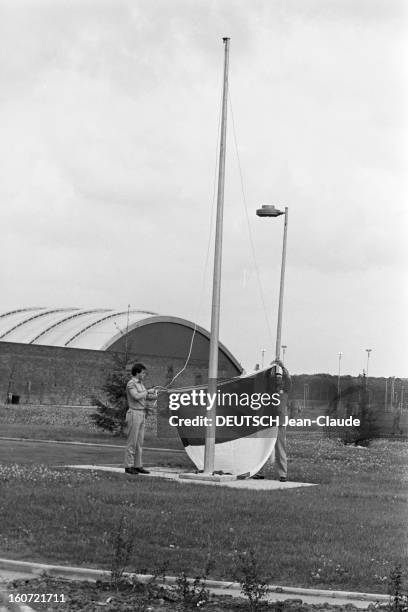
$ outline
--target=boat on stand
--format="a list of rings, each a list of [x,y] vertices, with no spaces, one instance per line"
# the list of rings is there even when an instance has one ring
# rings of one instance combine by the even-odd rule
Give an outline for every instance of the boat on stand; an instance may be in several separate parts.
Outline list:
[[[276,398],[275,370],[273,366],[248,375],[245,374],[226,381],[218,381],[218,363],[222,242],[225,168],[228,85],[229,50],[230,38],[224,38],[224,71],[221,128],[218,173],[217,209],[214,262],[210,345],[208,375],[208,384],[189,388],[167,388],[168,407],[174,402],[177,396],[183,395],[184,401],[178,405],[177,409],[168,410],[168,416],[176,426],[186,452],[198,471],[210,476],[215,473],[230,474],[239,478],[250,477],[257,473],[273,453],[277,436],[277,419],[279,411],[279,402]],[[281,321],[281,302],[280,301],[279,317]]]

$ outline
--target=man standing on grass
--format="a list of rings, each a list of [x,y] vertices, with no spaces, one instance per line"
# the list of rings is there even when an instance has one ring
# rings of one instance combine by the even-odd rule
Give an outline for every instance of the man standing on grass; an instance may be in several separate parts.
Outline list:
[[[291,387],[291,379],[288,370],[284,367],[283,362],[278,359],[272,362],[271,375],[273,378],[273,393],[279,394],[280,399],[280,403],[278,407],[278,411],[279,423],[277,437],[274,450],[271,455],[268,461],[275,462],[280,482],[287,482],[287,462],[286,439],[286,426],[281,424],[286,421],[288,413],[288,398]],[[262,471],[255,475],[251,478],[258,479],[264,479],[264,475]]]
[[[280,423],[285,422],[288,412],[288,396],[291,389],[291,379],[288,371],[284,366],[282,361],[276,360],[272,369],[275,379],[275,392],[280,394],[280,402],[278,410],[279,419]],[[275,462],[277,469],[280,482],[286,482],[287,478],[287,461],[286,438],[286,426],[279,424],[278,431],[275,447]]]
[[[146,367],[141,363],[135,363],[132,368],[132,378],[127,384],[126,389],[126,393],[128,405],[128,410],[126,414],[126,420],[127,442],[125,453],[125,472],[129,474],[149,474],[149,471],[142,467],[142,453],[145,429],[146,411],[146,399],[149,393],[143,384],[147,373]]]

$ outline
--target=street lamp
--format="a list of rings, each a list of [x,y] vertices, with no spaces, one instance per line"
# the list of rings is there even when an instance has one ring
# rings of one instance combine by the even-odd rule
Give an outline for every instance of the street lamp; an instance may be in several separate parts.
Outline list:
[[[280,282],[279,301],[278,314],[277,329],[275,353],[276,359],[280,359],[281,337],[282,319],[283,305],[284,283],[286,259],[287,226],[288,224],[288,207],[285,207],[284,211],[279,210],[273,205],[262,205],[262,207],[256,211],[257,216],[262,217],[277,217],[283,215],[285,216],[282,253],[281,270]]]
[[[285,354],[287,347],[287,345],[283,345],[281,347],[283,352],[282,359],[283,364],[285,361]]]
[[[366,376],[368,380],[369,365],[369,362],[370,354],[372,350],[373,349],[366,349],[367,355],[367,359]]]

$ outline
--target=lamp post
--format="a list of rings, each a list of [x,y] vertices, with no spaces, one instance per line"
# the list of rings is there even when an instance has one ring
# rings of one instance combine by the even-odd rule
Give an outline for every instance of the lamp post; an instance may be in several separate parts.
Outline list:
[[[368,381],[369,364],[370,354],[372,350],[373,349],[366,349],[367,355],[367,360],[366,375]]]
[[[262,205],[262,207],[256,211],[257,216],[262,217],[277,217],[283,215],[285,216],[282,252],[279,300],[278,315],[275,353],[276,359],[280,359],[281,339],[282,318],[283,308],[284,280],[285,278],[286,254],[287,233],[288,217],[288,207],[285,207],[284,211],[279,210],[272,205]]]
[[[285,354],[287,347],[287,345],[283,345],[281,346],[282,350],[282,361],[284,364],[285,360]]]

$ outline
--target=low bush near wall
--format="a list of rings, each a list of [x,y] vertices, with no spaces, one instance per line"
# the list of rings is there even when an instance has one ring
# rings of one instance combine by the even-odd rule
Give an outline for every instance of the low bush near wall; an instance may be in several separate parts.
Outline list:
[[[39,406],[25,405],[23,406],[11,405],[9,406],[0,406],[0,423],[18,424],[49,425],[50,427],[58,427],[63,426],[76,427],[90,431],[96,431],[96,427],[89,415],[94,411],[94,407],[73,407],[51,406]]]

